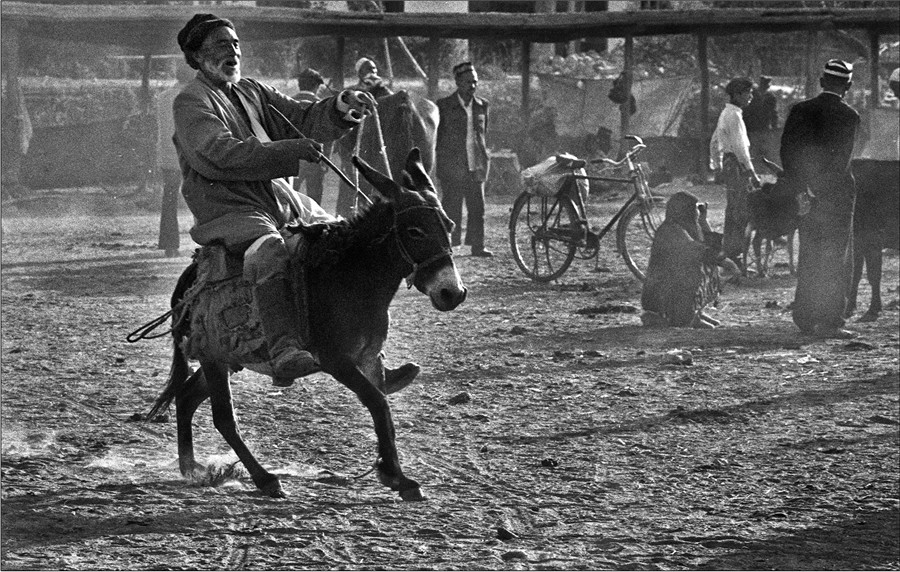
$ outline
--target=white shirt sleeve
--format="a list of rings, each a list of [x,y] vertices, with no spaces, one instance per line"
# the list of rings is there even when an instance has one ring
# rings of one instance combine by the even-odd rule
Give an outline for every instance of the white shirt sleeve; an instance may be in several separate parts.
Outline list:
[[[750,155],[749,140],[743,120],[741,109],[728,102],[720,115],[717,125],[710,142],[710,168],[717,170],[722,168],[722,159],[725,153],[733,153],[743,167],[751,172],[755,172]]]
[[[731,130],[733,134],[733,139],[731,143],[732,151],[735,154],[739,161],[749,172],[754,173],[754,169],[750,154],[750,144],[745,125],[743,121],[741,109],[737,109],[731,121],[733,125]]]
[[[475,136],[473,122],[473,105],[474,97],[467,106],[460,95],[458,95],[460,103],[461,103],[467,115],[466,128],[466,144],[467,160],[470,172],[474,170],[474,165],[477,165],[476,154],[476,149]]]

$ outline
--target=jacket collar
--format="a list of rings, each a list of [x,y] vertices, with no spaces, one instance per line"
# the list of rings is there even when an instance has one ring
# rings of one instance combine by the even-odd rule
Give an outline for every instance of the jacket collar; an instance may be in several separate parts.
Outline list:
[[[450,97],[455,103],[457,105],[462,109],[463,108],[460,96],[458,90],[455,90]],[[473,95],[472,105],[482,106],[484,105],[484,101],[476,95]]]

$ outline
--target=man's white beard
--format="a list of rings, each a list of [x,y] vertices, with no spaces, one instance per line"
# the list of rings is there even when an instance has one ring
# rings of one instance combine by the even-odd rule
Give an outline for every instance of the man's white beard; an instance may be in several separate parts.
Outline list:
[[[239,84],[241,77],[240,65],[235,68],[235,72],[230,75],[223,71],[223,63],[217,66],[205,61],[200,65],[203,72],[212,79],[219,82],[224,83]]]

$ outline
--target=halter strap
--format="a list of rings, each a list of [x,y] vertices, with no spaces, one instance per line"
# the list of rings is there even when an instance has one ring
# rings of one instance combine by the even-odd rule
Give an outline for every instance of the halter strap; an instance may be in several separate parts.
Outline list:
[[[452,247],[448,246],[442,248],[441,251],[429,257],[423,261],[416,262],[409,253],[401,240],[397,231],[397,218],[402,214],[409,211],[417,209],[426,209],[437,213],[436,207],[425,205],[416,205],[395,212],[392,230],[400,253],[405,262],[412,266],[412,271],[406,278],[407,285],[408,289],[413,286],[417,274],[422,268],[426,267],[436,261],[448,256],[452,256]],[[442,227],[449,236],[450,233],[444,221],[439,215],[437,215]]]

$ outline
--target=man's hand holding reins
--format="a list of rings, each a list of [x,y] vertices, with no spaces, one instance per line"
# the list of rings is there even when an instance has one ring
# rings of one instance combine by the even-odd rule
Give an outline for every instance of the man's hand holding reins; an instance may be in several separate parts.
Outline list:
[[[301,160],[313,163],[319,163],[323,156],[323,145],[315,140],[308,138],[297,140],[299,159]]]

